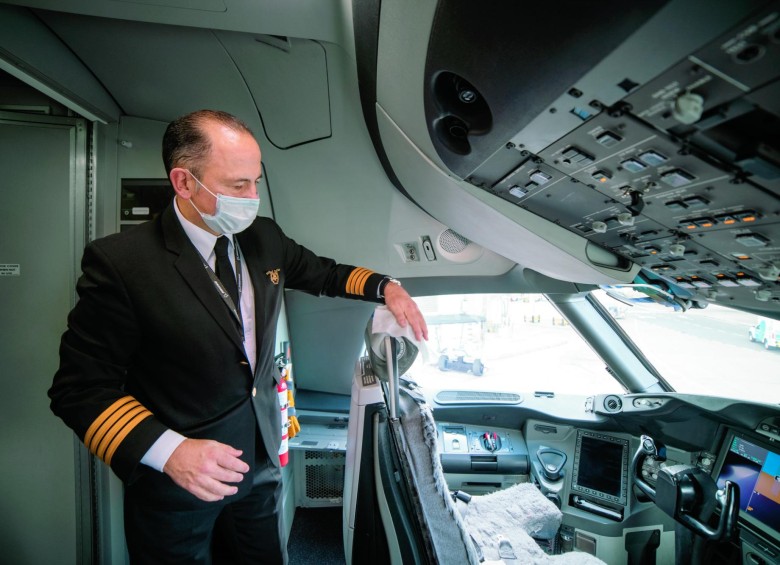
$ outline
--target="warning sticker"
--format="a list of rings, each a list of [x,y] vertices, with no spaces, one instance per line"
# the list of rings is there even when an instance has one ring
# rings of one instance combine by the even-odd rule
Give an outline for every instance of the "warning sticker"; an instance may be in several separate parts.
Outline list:
[[[20,276],[20,264],[0,264],[0,276]]]

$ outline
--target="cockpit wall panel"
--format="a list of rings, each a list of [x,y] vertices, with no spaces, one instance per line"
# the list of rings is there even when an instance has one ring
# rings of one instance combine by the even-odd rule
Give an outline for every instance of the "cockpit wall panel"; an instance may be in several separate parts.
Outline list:
[[[38,16],[60,36],[111,93],[125,114],[167,122],[185,112],[213,106],[216,98],[220,108],[235,114],[247,122],[257,134],[261,132],[278,148],[284,149],[331,136],[331,121],[326,52],[319,42],[302,39],[145,23],[41,11]]]

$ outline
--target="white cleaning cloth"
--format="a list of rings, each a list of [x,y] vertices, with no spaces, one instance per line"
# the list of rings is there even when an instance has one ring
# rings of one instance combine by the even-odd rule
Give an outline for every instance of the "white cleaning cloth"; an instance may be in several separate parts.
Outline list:
[[[376,307],[373,318],[372,333],[384,333],[394,337],[405,337],[418,344],[413,331],[409,324],[404,328],[399,325],[391,311],[384,304]]]

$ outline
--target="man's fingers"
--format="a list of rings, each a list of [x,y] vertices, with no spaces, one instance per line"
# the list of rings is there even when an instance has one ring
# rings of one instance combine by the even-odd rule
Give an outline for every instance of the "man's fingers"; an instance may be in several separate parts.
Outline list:
[[[236,450],[222,444],[218,444],[229,449],[225,450],[221,450],[216,456],[215,461],[221,468],[238,473],[245,473],[249,471],[249,466],[238,457],[243,453],[239,450]]]
[[[232,483],[240,482],[244,477],[243,473],[249,471],[249,466],[239,458],[242,452],[228,445],[209,440],[199,440],[187,439],[174,450],[163,469],[177,485],[204,501],[216,501],[236,493],[238,489]]]
[[[411,297],[402,287],[395,285],[387,285],[385,292],[385,304],[395,318],[397,323],[404,328],[410,325],[417,340],[428,339],[427,325],[422,314],[417,305]]]
[[[226,496],[230,496],[236,494],[238,490],[237,486],[227,485],[217,480],[207,478],[203,480],[202,484],[192,485],[192,488],[187,490],[200,499],[209,502],[213,502],[223,500]]]
[[[210,472],[208,476],[223,483],[237,483],[242,481],[244,477],[243,473],[230,470],[220,466],[217,466]]]

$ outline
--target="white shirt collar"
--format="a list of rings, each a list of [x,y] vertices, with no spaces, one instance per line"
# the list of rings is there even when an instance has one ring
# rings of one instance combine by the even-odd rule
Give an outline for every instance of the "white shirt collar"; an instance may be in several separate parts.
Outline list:
[[[210,263],[213,263],[213,250],[218,236],[211,233],[196,225],[185,218],[179,209],[177,200],[174,196],[174,208],[177,216],[186,234],[203,258]],[[229,239],[230,243],[228,250],[229,256],[232,252],[233,234],[223,234]]]

